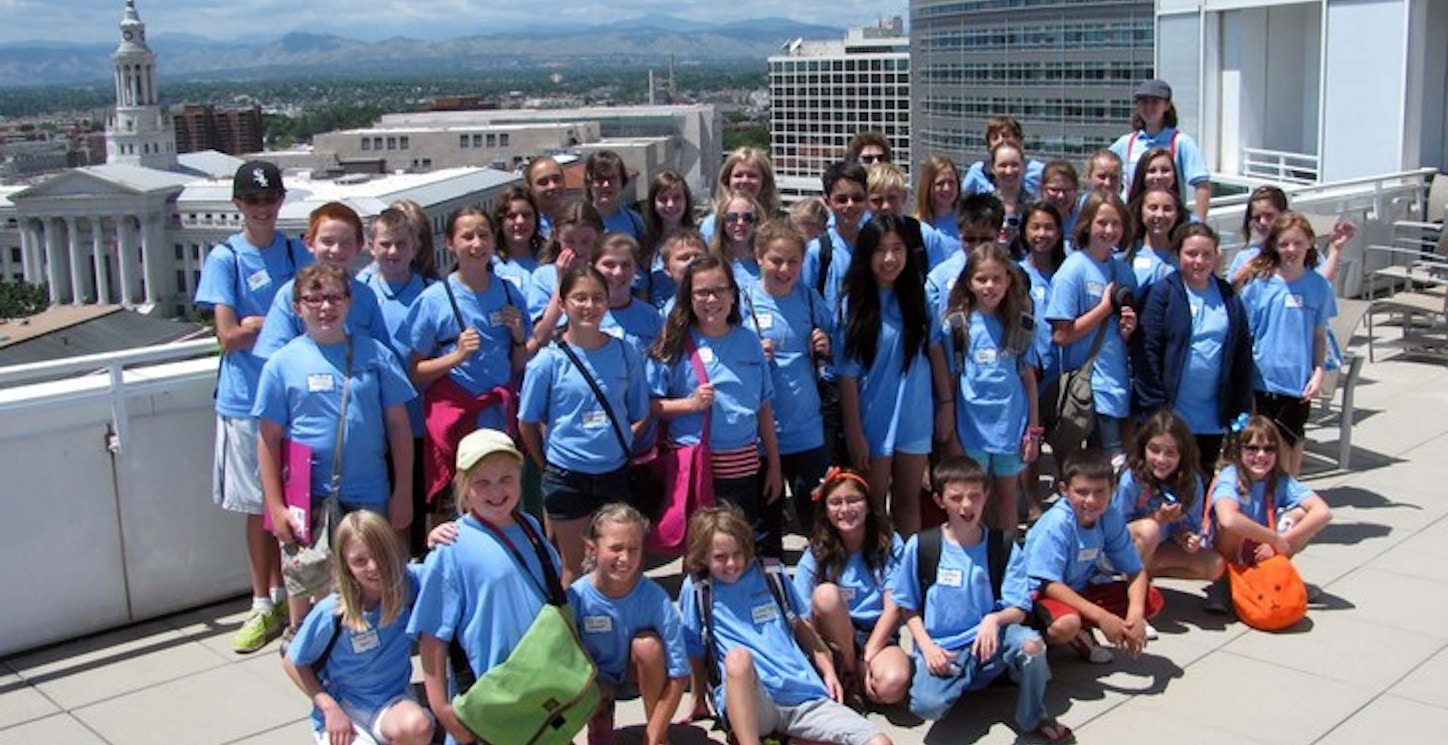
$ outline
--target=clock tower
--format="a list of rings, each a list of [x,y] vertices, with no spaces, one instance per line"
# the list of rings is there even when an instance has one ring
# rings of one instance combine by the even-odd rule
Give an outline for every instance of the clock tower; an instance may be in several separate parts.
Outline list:
[[[121,43],[112,55],[116,101],[115,114],[108,120],[106,136],[108,163],[125,163],[163,170],[173,169],[177,162],[173,119],[160,108],[156,86],[155,54],[146,43],[145,27],[136,9],[134,0],[127,0],[123,19],[120,25]]]

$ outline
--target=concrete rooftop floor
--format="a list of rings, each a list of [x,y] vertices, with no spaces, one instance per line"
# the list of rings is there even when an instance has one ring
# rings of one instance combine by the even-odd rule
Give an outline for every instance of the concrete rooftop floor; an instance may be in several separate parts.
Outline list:
[[[1335,521],[1297,561],[1305,579],[1325,591],[1303,624],[1287,633],[1267,634],[1201,612],[1202,583],[1167,581],[1159,583],[1169,602],[1155,623],[1162,636],[1139,658],[1096,667],[1054,650],[1048,704],[1084,743],[1264,743],[1278,745],[1379,742],[1430,742],[1448,732],[1448,574],[1448,502],[1441,493],[1448,482],[1448,365],[1381,353],[1377,362],[1365,365],[1358,389],[1352,470],[1340,471],[1323,456],[1336,452],[1336,428],[1315,430],[1317,457],[1309,457],[1307,480],[1334,508]],[[228,644],[247,604],[237,600],[0,660],[0,745],[275,745],[309,743],[308,702],[282,674],[274,644],[251,656],[234,655]],[[1019,740],[1008,723],[1016,689],[999,686],[967,697],[941,723],[920,723],[903,710],[870,713],[896,743],[1005,743]],[[619,707],[620,741],[641,741],[642,707],[633,702]],[[720,733],[681,724],[670,733],[677,743],[724,742]],[[1362,352],[1362,336],[1350,348]]]

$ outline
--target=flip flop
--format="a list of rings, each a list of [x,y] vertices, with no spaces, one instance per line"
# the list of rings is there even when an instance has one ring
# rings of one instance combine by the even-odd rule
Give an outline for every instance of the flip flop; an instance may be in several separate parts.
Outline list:
[[[1049,743],[1075,743],[1075,736],[1071,729],[1052,718],[1047,718],[1042,720],[1033,733],[1043,741]]]

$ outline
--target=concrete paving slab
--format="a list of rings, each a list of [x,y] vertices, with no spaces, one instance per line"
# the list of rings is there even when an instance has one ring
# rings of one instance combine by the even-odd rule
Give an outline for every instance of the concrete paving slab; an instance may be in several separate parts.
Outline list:
[[[107,745],[106,741],[102,739],[71,715],[62,713],[0,730],[0,745],[35,745],[39,744],[56,745]]]
[[[6,666],[0,664],[0,730],[61,712],[62,708],[49,699]]]
[[[1261,745],[1262,741],[1253,739],[1215,726],[1213,718],[1203,716],[1197,711],[1160,711],[1144,706],[1139,701],[1132,701],[1076,729],[1079,742],[1108,743],[1115,745],[1158,745],[1166,740],[1175,745]]]
[[[1388,690],[1391,694],[1448,710],[1448,645],[1446,645]]]
[[[1390,629],[1402,629],[1441,639],[1448,639],[1448,627],[1441,622],[1448,614],[1448,595],[1439,583],[1370,568],[1362,568],[1332,585],[1334,595],[1347,599],[1354,605],[1353,618]]]
[[[298,721],[297,706],[305,707],[305,700],[297,694],[286,695],[276,687],[239,665],[224,665],[207,671],[105,700],[73,711],[76,717],[112,745],[158,745],[171,743],[193,745],[220,745]]]
[[[1448,710],[1389,695],[1372,701],[1318,741],[1318,745],[1357,745],[1370,742],[1415,742],[1431,743],[1448,731]]]
[[[158,622],[144,624],[62,645],[12,659],[8,663],[22,678],[65,709],[72,709],[152,685],[169,681],[225,664],[224,660],[165,623]]]
[[[1254,631],[1241,636],[1225,647],[1226,651],[1295,670],[1376,690],[1386,689],[1418,666],[1422,660],[1443,647],[1443,639],[1398,629],[1387,629],[1372,623],[1352,618],[1349,614],[1330,611],[1312,611],[1305,623],[1284,632],[1272,633]]]
[[[235,599],[209,608],[196,610],[171,617],[169,621],[179,632],[193,639],[227,660],[236,661],[244,660],[251,656],[269,653],[275,657],[278,643],[274,640],[261,649],[248,655],[237,654],[232,648],[232,637],[244,622],[249,611],[252,600],[248,597]]]
[[[232,745],[308,745],[314,736],[308,719],[288,724],[235,741]]]

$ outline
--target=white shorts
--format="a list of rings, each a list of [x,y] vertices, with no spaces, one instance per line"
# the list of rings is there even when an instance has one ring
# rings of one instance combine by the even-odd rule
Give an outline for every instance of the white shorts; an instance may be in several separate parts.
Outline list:
[[[225,510],[251,515],[261,515],[264,511],[263,493],[259,475],[258,454],[259,426],[257,418],[234,418],[218,415],[215,440],[213,483],[213,502]]]
[[[382,706],[374,709],[359,706],[349,701],[339,701],[339,705],[353,724],[354,736],[353,745],[389,745],[381,730],[381,719],[396,704],[404,700],[415,701],[410,695],[400,695],[387,702]],[[325,730],[313,732],[317,745],[330,745],[330,741]]]

